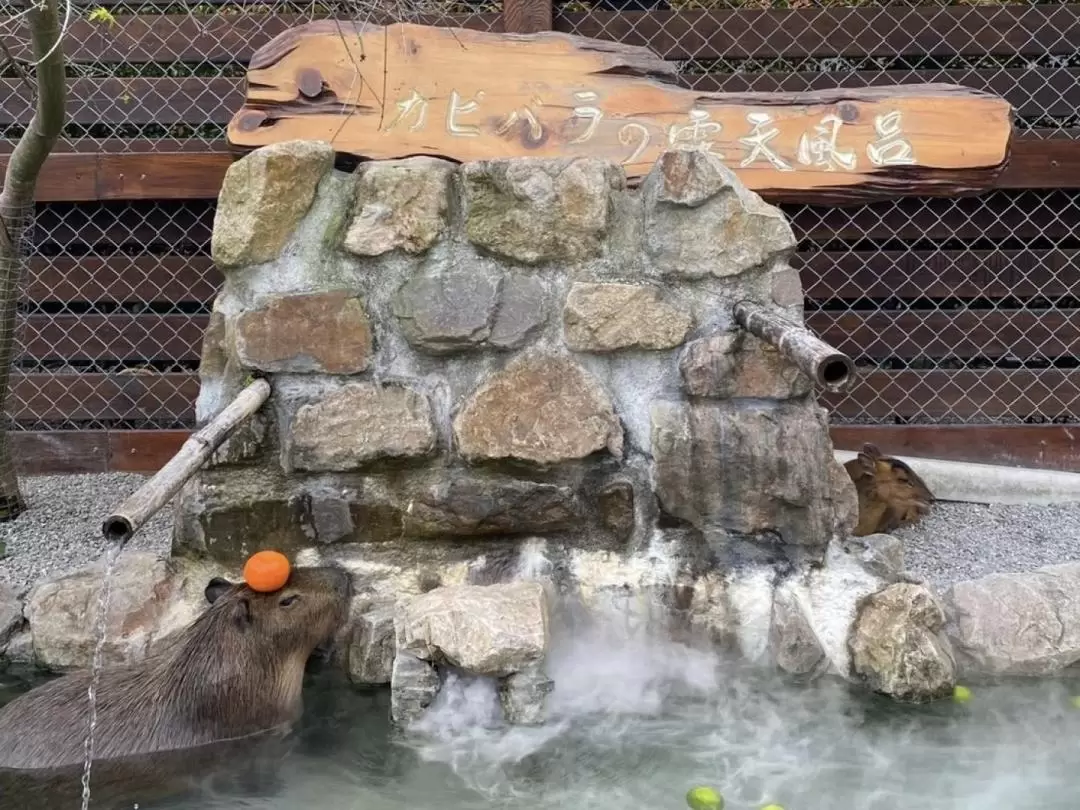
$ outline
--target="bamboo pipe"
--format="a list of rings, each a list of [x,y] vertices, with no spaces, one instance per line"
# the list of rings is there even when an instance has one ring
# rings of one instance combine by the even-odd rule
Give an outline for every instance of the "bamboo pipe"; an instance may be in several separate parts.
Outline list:
[[[855,366],[850,358],[816,337],[804,327],[787,319],[752,302],[743,300],[734,305],[734,319],[740,326],[773,346],[785,357],[817,384],[831,392],[841,392],[849,386],[855,375]]]
[[[240,425],[263,405],[271,393],[271,387],[265,379],[257,379],[239,393],[216,417],[190,437],[168,463],[121,504],[103,523],[102,532],[106,541],[125,545],[138,530],[172,498],[193,475],[201,469],[220,446]]]

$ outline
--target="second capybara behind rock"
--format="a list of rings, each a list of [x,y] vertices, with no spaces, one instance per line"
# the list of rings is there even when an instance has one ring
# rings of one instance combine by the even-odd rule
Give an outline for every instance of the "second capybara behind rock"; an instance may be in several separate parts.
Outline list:
[[[908,465],[897,459],[883,455],[875,445],[866,443],[856,457],[844,465],[857,490],[859,511],[858,523],[853,534],[858,537],[887,532],[913,524],[926,515],[935,499],[926,484]]]
[[[168,645],[136,663],[102,669],[97,686],[97,716],[94,751],[94,762],[138,758],[141,771],[152,770],[153,754],[169,754],[290,727],[302,715],[302,686],[306,663],[315,649],[332,638],[347,618],[352,591],[349,574],[338,567],[295,568],[282,590],[263,594],[216,577],[204,589],[210,607]],[[91,673],[83,670],[45,683],[0,708],[0,770],[54,772],[83,766]]]

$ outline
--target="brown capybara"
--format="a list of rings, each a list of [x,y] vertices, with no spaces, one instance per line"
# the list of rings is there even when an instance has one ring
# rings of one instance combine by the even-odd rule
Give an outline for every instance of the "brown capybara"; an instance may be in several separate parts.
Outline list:
[[[287,731],[302,713],[302,682],[308,660],[315,649],[332,638],[347,618],[352,589],[348,573],[336,567],[294,568],[284,588],[267,594],[218,578],[211,579],[204,592],[211,606],[173,640],[138,663],[103,668],[97,687],[97,717],[94,747],[94,773],[128,757],[140,776],[154,777],[155,757],[176,760],[178,752],[207,752],[216,744],[267,733]],[[92,679],[90,671],[80,671],[52,680],[20,696],[0,709],[0,775],[19,772],[58,773],[82,768],[89,710],[87,691]],[[122,782],[123,774],[110,777]]]
[[[866,443],[856,458],[846,462],[844,466],[855,485],[858,495],[859,520],[853,535],[861,537],[877,533],[889,532],[914,523],[926,515],[935,498],[922,480],[905,462],[883,455],[876,446]]]

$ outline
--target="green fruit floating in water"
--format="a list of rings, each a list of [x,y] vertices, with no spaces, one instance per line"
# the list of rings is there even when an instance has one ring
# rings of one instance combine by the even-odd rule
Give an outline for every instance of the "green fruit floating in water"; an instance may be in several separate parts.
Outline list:
[[[785,810],[782,806],[778,804],[770,804],[762,808],[762,810]]]
[[[703,786],[699,786],[689,790],[686,795],[686,801],[691,810],[723,810],[724,804],[723,797],[714,788]]]
[[[953,698],[956,702],[965,703],[971,700],[972,694],[970,689],[964,686],[958,685],[954,688]]]

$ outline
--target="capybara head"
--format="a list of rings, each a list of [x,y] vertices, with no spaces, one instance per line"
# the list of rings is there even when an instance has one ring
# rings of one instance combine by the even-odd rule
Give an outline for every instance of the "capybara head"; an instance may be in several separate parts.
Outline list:
[[[276,653],[285,657],[308,656],[319,646],[333,637],[348,615],[352,589],[351,577],[344,569],[334,566],[312,568],[294,568],[284,586],[279,590],[267,593],[258,592],[243,584],[216,577],[209,582],[204,593],[211,606],[207,612],[207,619],[217,619],[213,623],[224,628],[226,635],[241,644],[246,640],[260,647],[269,647]]]
[[[928,512],[934,498],[928,487],[910,467],[900,460],[883,455],[875,445],[866,442],[856,458],[846,463],[845,467],[856,487],[859,498],[859,522],[854,533],[858,536],[890,531],[914,523]]]

